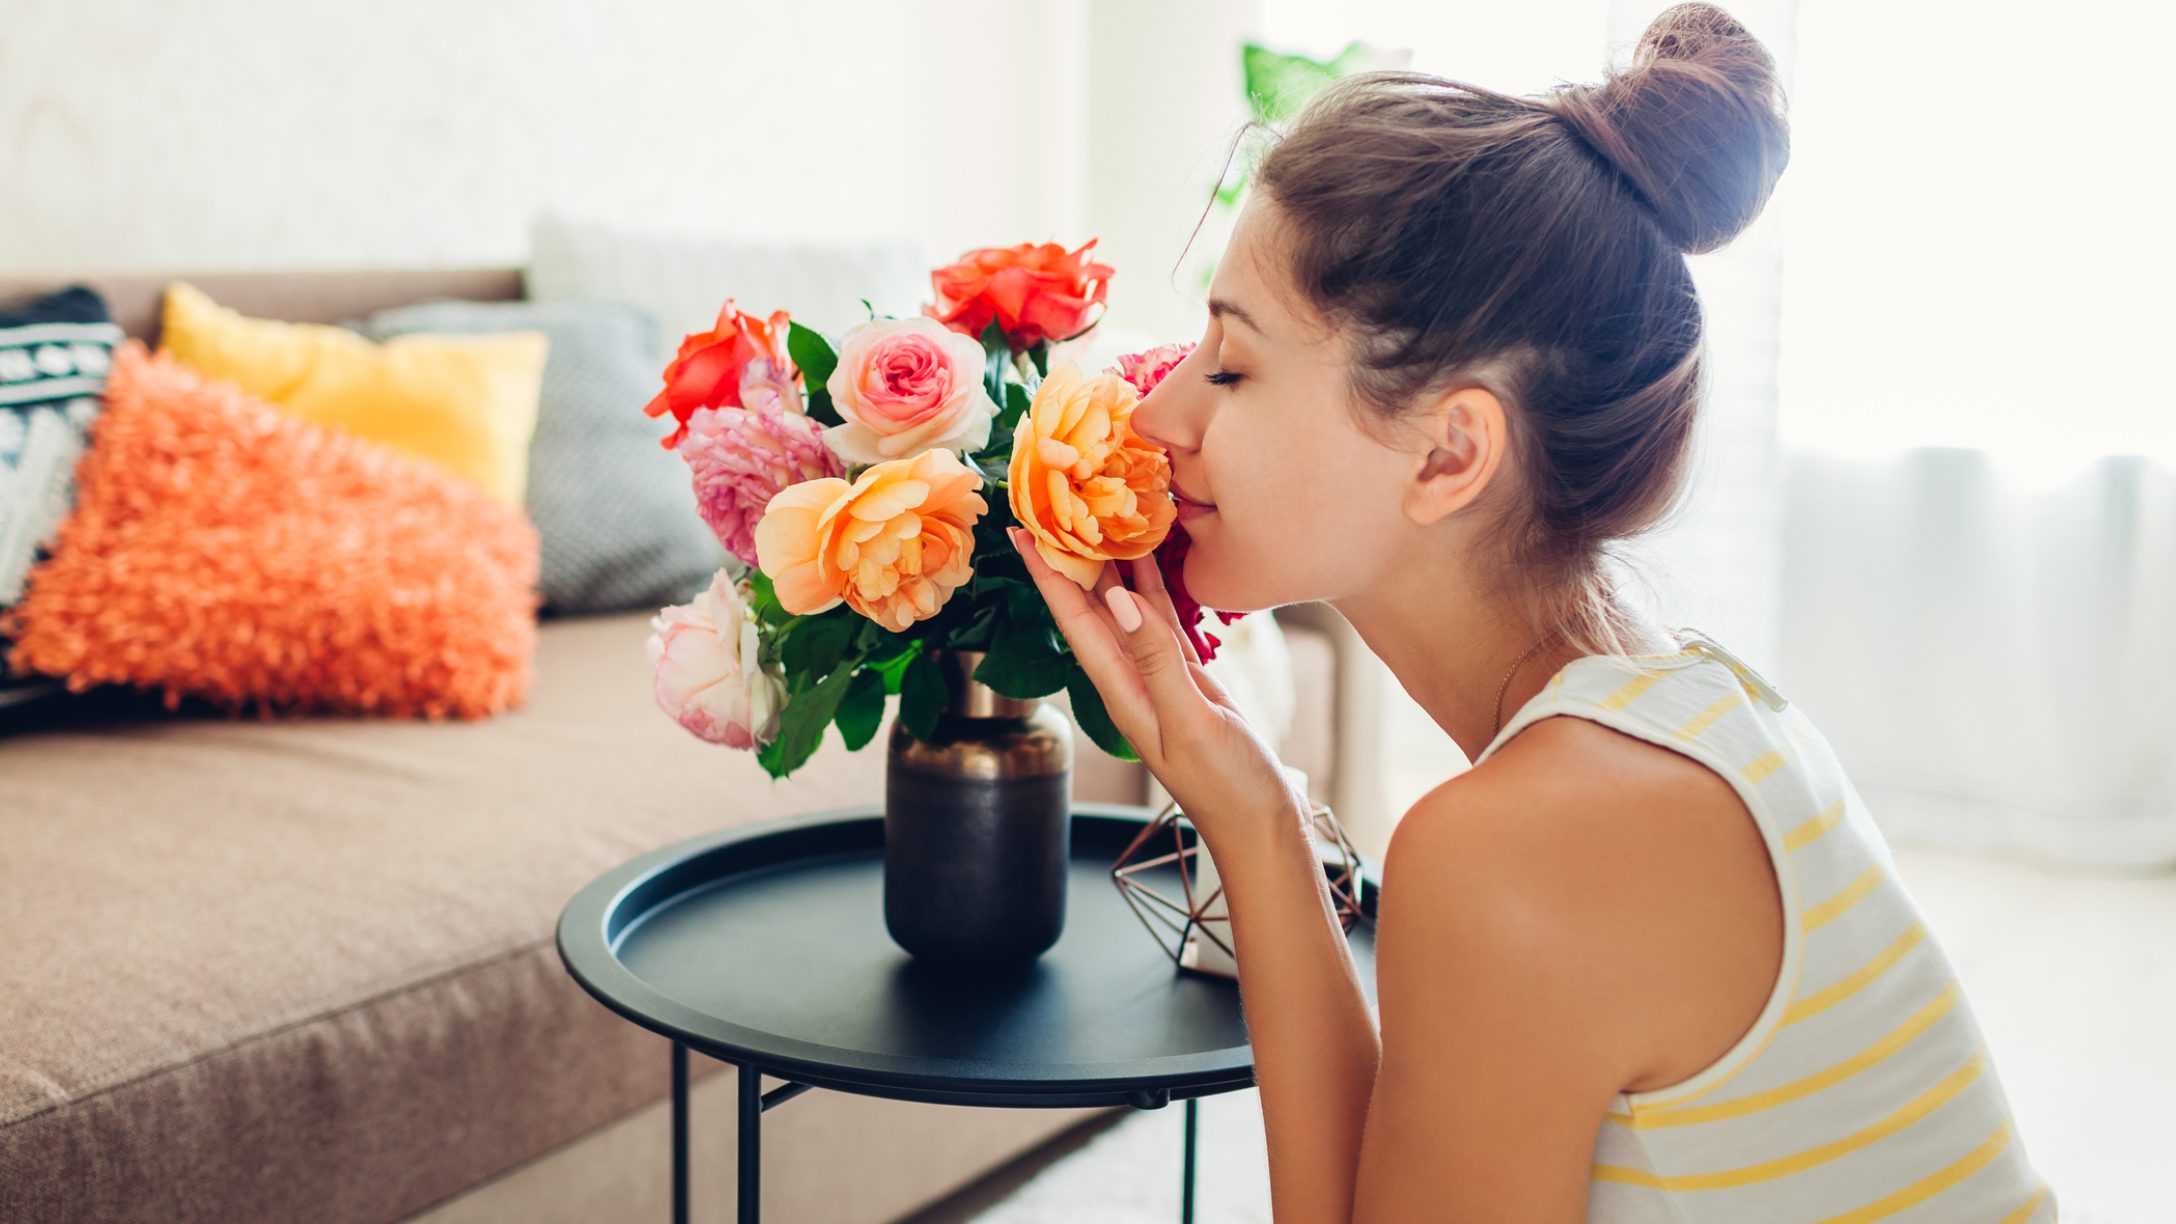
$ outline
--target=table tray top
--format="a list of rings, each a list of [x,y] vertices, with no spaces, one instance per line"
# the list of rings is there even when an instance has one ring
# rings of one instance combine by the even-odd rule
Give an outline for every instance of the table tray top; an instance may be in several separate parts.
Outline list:
[[[709,834],[664,848],[608,872],[580,891],[561,915],[557,945],[570,972],[592,995],[625,1018],[714,1057],[756,1067],[773,1076],[856,1093],[942,1103],[1049,1107],[1156,1103],[1250,1086],[1251,1055],[1236,982],[1178,971],[1111,884],[1109,867],[1150,817],[1146,808],[1076,803],[1066,929],[1058,944],[1031,965],[1015,969],[954,969],[915,960],[891,942],[883,920],[883,812],[875,807],[838,810]],[[1365,923],[1350,936],[1363,979],[1372,994],[1372,932]]]

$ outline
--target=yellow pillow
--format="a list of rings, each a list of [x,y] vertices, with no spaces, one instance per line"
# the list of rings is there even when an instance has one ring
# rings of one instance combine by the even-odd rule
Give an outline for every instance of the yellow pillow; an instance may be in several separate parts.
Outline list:
[[[538,331],[486,336],[409,335],[378,344],[339,327],[252,319],[219,305],[191,286],[176,282],[166,292],[161,349],[205,375],[230,381],[304,419],[371,439],[433,463],[475,483],[509,505],[522,506],[530,441],[535,428],[548,339]]]

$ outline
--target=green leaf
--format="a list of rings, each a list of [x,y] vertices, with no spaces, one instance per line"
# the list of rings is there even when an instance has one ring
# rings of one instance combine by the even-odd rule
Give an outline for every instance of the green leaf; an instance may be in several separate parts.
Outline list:
[[[819,333],[797,322],[790,322],[787,345],[789,355],[802,374],[807,384],[812,387],[824,384],[836,368],[838,361],[836,350],[830,341]]]
[[[1045,339],[1038,342],[1027,350],[1030,358],[1039,377],[1048,378],[1049,341]]]
[[[1001,407],[1006,403],[1004,372],[1011,355],[1009,344],[997,320],[993,318],[982,334],[980,342],[986,354],[985,389],[993,404]]]
[[[832,402],[825,384],[838,365],[838,356],[832,343],[819,333],[796,322],[790,322],[787,343],[789,355],[803,375],[807,413],[811,418],[828,425],[839,425],[845,423]]]
[[[1317,61],[1302,55],[1286,55],[1249,42],[1242,49],[1242,64],[1246,89],[1258,121],[1276,124],[1296,113],[1311,99],[1336,80],[1366,68],[1373,58],[1363,43],[1354,42],[1330,61]]]
[[[744,579],[750,586],[749,604],[760,626],[776,630],[793,620],[793,614],[786,611],[777,599],[772,580],[759,569],[750,566]]]
[[[842,607],[831,613],[800,618],[788,628],[780,652],[780,661],[789,680],[829,676],[846,654],[857,632],[861,618]]]
[[[820,745],[825,727],[831,723],[852,679],[854,668],[841,665],[816,686],[790,697],[781,715],[779,734],[758,753],[759,762],[774,779],[786,777],[805,763]]]
[[[1076,722],[1096,745],[1111,756],[1124,761],[1140,760],[1129,742],[1111,720],[1099,691],[1076,661],[1072,662],[1066,685]]]
[[[885,706],[886,686],[883,676],[876,669],[862,668],[854,674],[840,702],[834,718],[846,747],[849,751],[858,751],[870,742],[882,721]]]
[[[908,665],[902,678],[899,717],[917,739],[926,742],[933,738],[940,718],[950,699],[949,689],[939,666],[928,653],[918,653]]]
[[[900,693],[904,674],[915,659],[922,654],[924,643],[917,639],[895,657],[885,660],[874,665],[881,677],[887,694],[896,695]]]
[[[975,672],[973,678],[1007,697],[1025,700],[1046,696],[1066,687],[1072,661],[1048,626],[1032,624],[1010,626],[1000,635]]]

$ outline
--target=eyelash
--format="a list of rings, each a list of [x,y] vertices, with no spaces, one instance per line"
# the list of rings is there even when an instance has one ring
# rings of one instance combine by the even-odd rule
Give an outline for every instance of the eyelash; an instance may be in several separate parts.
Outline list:
[[[1241,375],[1235,372],[1221,371],[1216,371],[1206,375],[1207,381],[1212,385],[1221,387],[1233,385],[1240,381]]]

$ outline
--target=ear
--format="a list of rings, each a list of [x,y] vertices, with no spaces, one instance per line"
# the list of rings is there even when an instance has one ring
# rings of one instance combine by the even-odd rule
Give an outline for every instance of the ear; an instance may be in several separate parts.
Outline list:
[[[1502,403],[1494,393],[1482,387],[1468,386],[1448,392],[1409,421],[1416,430],[1415,469],[1404,499],[1403,512],[1418,525],[1431,525],[1472,504],[1493,480],[1509,446],[1508,423]]]

